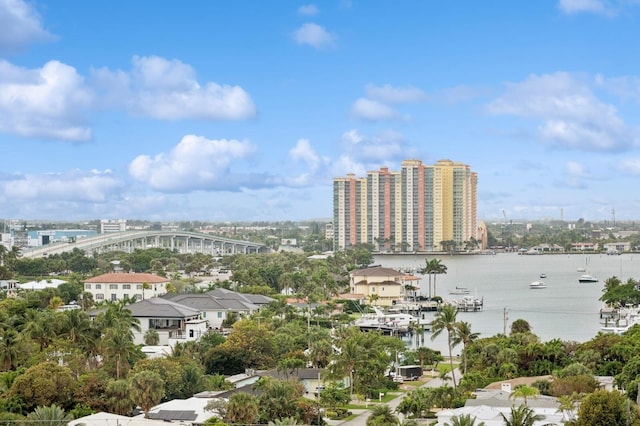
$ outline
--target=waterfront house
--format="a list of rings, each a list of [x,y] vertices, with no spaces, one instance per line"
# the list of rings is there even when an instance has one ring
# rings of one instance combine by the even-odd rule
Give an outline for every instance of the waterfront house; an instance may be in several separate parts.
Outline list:
[[[142,300],[163,295],[167,293],[166,285],[171,281],[167,278],[148,273],[108,273],[90,278],[84,281],[84,287],[85,291],[91,293],[95,302],[110,301],[117,301],[125,299],[131,299]]]
[[[241,317],[247,315],[260,309],[260,304],[274,300],[265,296],[255,295],[243,294],[224,289],[217,289],[206,293],[201,293],[168,295],[164,298],[175,302],[198,310],[201,314],[201,318],[207,321],[210,328],[218,329],[222,328],[223,321],[231,314],[236,314]],[[256,300],[259,304],[254,303],[250,300]]]
[[[350,291],[353,294],[362,294],[370,304],[380,306],[391,306],[393,302],[402,298],[404,294],[405,274],[390,268],[380,267],[370,267],[351,271],[349,275]]]
[[[475,398],[466,400],[465,406],[457,409],[443,410],[437,413],[438,421],[436,425],[440,426],[451,424],[452,417],[468,414],[476,418],[478,423],[483,421],[486,426],[500,426],[504,425],[503,415],[509,418],[512,406],[517,407],[525,403],[522,398],[511,398],[511,383],[502,383],[501,389],[479,389],[474,392]],[[526,405],[536,413],[545,416],[543,420],[535,422],[534,426],[551,425],[564,425],[563,413],[559,409],[559,404],[556,398],[539,394],[536,398],[529,398]]]
[[[172,346],[177,342],[192,340],[198,340],[208,329],[206,320],[202,319],[199,310],[162,298],[150,298],[126,306],[130,310],[133,317],[139,321],[141,331],[132,330],[135,344],[143,344],[146,332],[152,329],[158,332],[159,338],[159,345],[168,345]],[[103,309],[88,312],[91,317],[95,318]]]
[[[215,398],[210,398],[194,396],[186,399],[176,399],[162,403],[153,407],[149,410],[148,417],[151,420],[162,421],[166,423],[178,423],[181,425],[203,425],[205,421],[212,417],[222,417],[215,410],[211,411],[205,410],[205,406]],[[145,414],[139,414],[136,418],[143,418]]]
[[[43,290],[49,288],[58,288],[59,285],[67,283],[68,282],[63,280],[57,279],[42,279],[44,280],[30,281],[25,283],[17,284],[18,288],[22,290],[29,290],[34,291]]]

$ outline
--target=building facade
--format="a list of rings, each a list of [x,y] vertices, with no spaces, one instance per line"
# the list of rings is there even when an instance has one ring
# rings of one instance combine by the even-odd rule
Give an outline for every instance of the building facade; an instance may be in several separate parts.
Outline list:
[[[84,287],[85,291],[91,293],[95,302],[112,301],[116,301],[134,298],[139,301],[154,297],[162,296],[167,293],[166,285],[171,281],[167,278],[153,274],[145,273],[108,273],[93,277],[84,281]]]
[[[419,160],[403,160],[400,171],[390,171],[385,166],[378,171],[368,171],[366,177],[358,178],[353,174],[333,179],[333,215],[334,249],[343,250],[362,244],[367,244],[381,251],[441,251],[455,246],[459,247],[472,240],[479,241],[479,226],[477,220],[477,174],[471,171],[470,166],[448,160],[441,160],[433,165],[425,165]]]

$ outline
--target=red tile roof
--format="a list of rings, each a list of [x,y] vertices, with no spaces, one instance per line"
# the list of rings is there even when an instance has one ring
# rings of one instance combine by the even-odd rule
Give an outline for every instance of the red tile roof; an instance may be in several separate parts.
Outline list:
[[[150,284],[157,283],[165,283],[171,281],[167,278],[153,274],[147,273],[108,273],[87,279],[83,282],[88,283],[143,283],[145,282]]]

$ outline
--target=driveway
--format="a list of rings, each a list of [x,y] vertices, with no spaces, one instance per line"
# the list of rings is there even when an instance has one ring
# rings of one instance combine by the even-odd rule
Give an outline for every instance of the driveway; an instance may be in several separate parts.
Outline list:
[[[357,416],[350,420],[344,422],[340,421],[333,421],[327,420],[328,424],[332,426],[366,426],[366,421],[371,411],[367,409],[355,409],[351,411]],[[418,387],[428,387],[433,388],[440,387],[446,384],[451,385],[450,381],[446,381],[437,377],[433,377],[425,383]],[[387,404],[394,413],[397,407],[405,396],[405,393],[403,393],[387,403]],[[456,378],[456,382],[458,382],[462,376],[460,369],[455,369],[454,372]],[[396,413],[402,420],[403,414]],[[372,402],[372,406],[376,404]]]

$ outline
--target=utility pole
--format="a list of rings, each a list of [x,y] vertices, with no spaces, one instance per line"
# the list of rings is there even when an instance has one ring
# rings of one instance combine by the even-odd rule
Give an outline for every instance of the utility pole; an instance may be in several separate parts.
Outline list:
[[[508,312],[506,307],[504,307],[503,310],[503,333],[506,337],[507,334],[506,333],[508,318]]]

